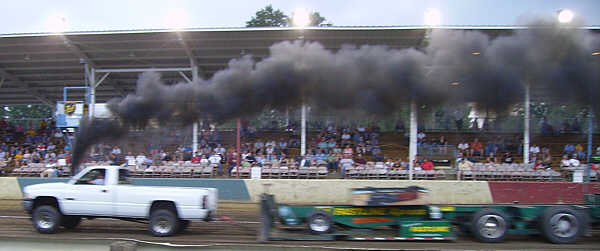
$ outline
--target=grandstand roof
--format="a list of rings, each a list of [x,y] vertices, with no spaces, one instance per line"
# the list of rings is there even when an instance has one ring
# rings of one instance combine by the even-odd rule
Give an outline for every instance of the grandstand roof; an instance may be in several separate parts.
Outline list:
[[[38,33],[34,34],[8,34],[0,35],[0,105],[15,104],[54,104],[63,98],[63,87],[85,86],[85,72],[83,62],[87,62],[96,69],[160,68],[190,67],[190,63],[193,59],[200,68],[200,77],[208,78],[217,71],[225,68],[229,60],[249,53],[258,60],[268,55],[268,48],[276,42],[298,39],[302,32],[296,28],[210,28],[212,29],[160,30],[109,31],[85,32],[70,32],[59,34]],[[336,50],[347,44],[358,45],[386,45],[393,48],[423,47],[428,27],[404,27],[322,27],[306,28],[302,33],[304,39],[310,41],[318,41],[328,49]],[[122,72],[112,72],[97,89],[96,102],[104,102],[113,97],[122,96],[134,90],[138,73]],[[436,28],[480,31],[492,36],[509,33],[526,27],[488,26],[449,26]],[[163,72],[163,78],[167,81],[184,81],[179,72]],[[83,100],[83,92],[69,91],[69,100]],[[600,30],[600,27],[586,27],[586,29]],[[98,73],[95,77],[100,78],[105,73]],[[187,72],[187,76],[191,78],[191,74]]]

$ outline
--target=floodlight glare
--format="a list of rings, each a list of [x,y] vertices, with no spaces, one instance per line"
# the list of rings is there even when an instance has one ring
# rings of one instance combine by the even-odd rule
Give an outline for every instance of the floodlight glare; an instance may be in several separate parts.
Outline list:
[[[571,22],[574,16],[574,14],[571,10],[567,9],[563,9],[565,10],[561,10],[558,15],[558,19],[560,23],[567,23]]]
[[[424,14],[424,19],[425,25],[431,26],[440,25],[441,23],[441,14],[439,10],[437,9],[427,9]]]
[[[68,25],[66,17],[64,15],[59,13],[56,13],[49,16],[48,17],[46,21],[46,29],[48,32],[55,33],[61,33],[65,31],[66,31]]]
[[[310,23],[310,17],[308,12],[304,9],[297,9],[293,14],[293,25],[296,26],[303,28],[304,27],[308,26]]]
[[[188,21],[188,15],[187,11],[177,8],[179,9],[172,9],[168,11],[164,18],[164,22],[169,29],[178,30],[182,29],[187,25]]]

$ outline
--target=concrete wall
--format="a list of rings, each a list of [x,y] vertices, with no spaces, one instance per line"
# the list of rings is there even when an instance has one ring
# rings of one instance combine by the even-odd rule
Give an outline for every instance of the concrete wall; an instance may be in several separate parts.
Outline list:
[[[586,188],[584,184],[578,183],[508,182],[464,181],[421,181],[377,180],[309,180],[286,179],[268,180],[209,179],[133,179],[133,183],[137,185],[156,186],[211,187],[219,189],[219,200],[223,201],[244,202],[259,202],[260,194],[266,191],[275,195],[278,202],[292,204],[347,204],[351,202],[350,192],[351,188],[374,187],[396,187],[419,186],[429,189],[428,199],[431,204],[482,204],[503,203],[540,204],[583,203],[584,188],[589,190],[589,193],[600,193],[600,184],[591,184]],[[51,182],[63,182],[68,179],[60,179],[16,177],[0,177],[0,200],[18,200],[22,198],[22,188],[27,185]]]
[[[20,186],[19,186],[17,178],[13,177],[0,177],[0,200],[17,200],[22,198],[22,194]]]
[[[351,201],[350,192],[351,188],[374,187],[397,187],[418,186],[426,188],[430,190],[429,197],[429,202],[435,204],[486,204],[493,203],[492,197],[486,181],[423,181],[425,180],[413,181],[382,180],[245,180],[250,197],[254,201],[258,201],[260,194],[267,189],[270,193],[275,194],[276,200],[281,203],[298,204],[347,204]],[[271,184],[268,188],[264,188],[264,184]]]

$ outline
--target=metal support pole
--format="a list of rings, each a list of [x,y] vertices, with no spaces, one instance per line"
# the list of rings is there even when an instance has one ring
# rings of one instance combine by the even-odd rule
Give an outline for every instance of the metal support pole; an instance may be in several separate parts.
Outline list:
[[[192,141],[192,148],[194,157],[198,149],[198,123],[197,121],[193,123]],[[194,82],[198,80],[198,75],[197,66],[192,62],[191,61],[192,69],[192,79]],[[181,72],[179,72],[181,75],[185,77],[188,82],[192,82]]]
[[[593,114],[592,109],[590,109],[589,114],[589,118],[588,137],[587,158],[587,164],[586,168],[585,181],[586,183],[590,181],[591,171],[591,163],[592,147],[593,119]]]
[[[301,111],[301,155],[304,156],[305,156],[306,152],[306,105],[304,104],[302,104]]]
[[[193,124],[192,139],[192,146],[193,156],[195,156],[197,152],[198,148],[198,122],[194,122]]]
[[[525,102],[524,106],[525,110],[524,121],[524,130],[523,135],[524,133],[523,146],[523,163],[528,164],[529,162],[529,156],[530,134],[530,87],[528,82],[525,87]]]
[[[413,180],[413,173],[415,166],[415,158],[417,154],[417,135],[418,131],[417,114],[417,106],[415,101],[413,100],[410,105],[410,129],[409,152],[409,180]]]
[[[96,92],[96,88],[95,69],[93,68],[91,68],[89,72],[90,74],[89,78],[90,90],[90,104],[88,110],[89,108],[89,117],[91,120],[94,116],[95,104]]]
[[[239,117],[237,120],[237,124],[236,151],[236,178],[239,178],[240,176],[239,169],[241,162],[241,137],[240,133],[241,127],[241,120]]]

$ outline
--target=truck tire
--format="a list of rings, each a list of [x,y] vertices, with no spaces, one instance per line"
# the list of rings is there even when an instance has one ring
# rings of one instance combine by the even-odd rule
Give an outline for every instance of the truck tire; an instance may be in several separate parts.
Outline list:
[[[574,243],[582,233],[584,229],[584,226],[582,218],[577,211],[565,206],[554,206],[556,207],[551,207],[545,210],[539,222],[542,234],[547,241],[557,244],[563,244]]]
[[[508,229],[510,229],[510,223],[508,217],[501,211],[494,209],[489,208],[485,208],[478,211],[472,216],[471,225],[471,230],[473,234],[479,241],[487,243],[493,243],[502,242],[505,238]]]
[[[314,211],[308,216],[307,220],[307,224],[310,231],[314,234],[324,234],[332,232],[333,228],[333,225],[331,216],[329,213],[319,210],[315,211]]]
[[[32,214],[32,218],[33,224],[35,228],[39,233],[48,234],[52,234],[57,232],[60,226],[62,218],[61,214],[55,207],[51,206],[43,205],[45,206],[40,206],[35,208]]]
[[[150,218],[149,227],[149,231],[155,236],[162,237],[166,236],[170,236],[176,233],[179,229],[179,220],[176,215],[172,210],[164,209],[158,209],[153,211],[152,212]]]
[[[63,216],[63,219],[61,223],[62,226],[67,229],[73,229],[77,227],[80,223],[81,221],[81,217],[77,216]]]

